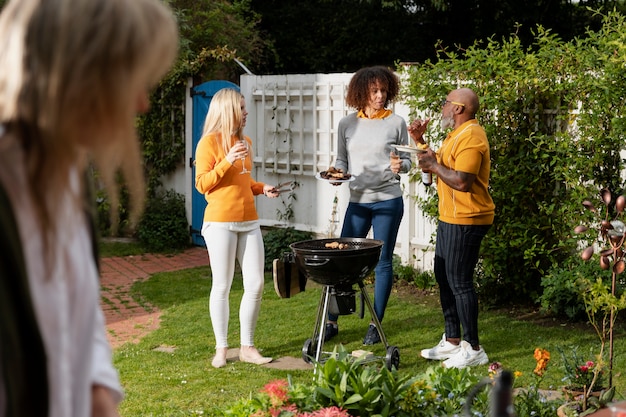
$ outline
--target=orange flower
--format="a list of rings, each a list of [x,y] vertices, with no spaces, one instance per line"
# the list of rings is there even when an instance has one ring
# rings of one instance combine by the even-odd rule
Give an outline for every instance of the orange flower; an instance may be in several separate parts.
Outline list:
[[[533,372],[538,376],[542,376],[547,367],[548,363],[550,359],[550,355],[549,351],[540,348],[536,348],[534,352],[534,357],[537,363],[535,368]]]

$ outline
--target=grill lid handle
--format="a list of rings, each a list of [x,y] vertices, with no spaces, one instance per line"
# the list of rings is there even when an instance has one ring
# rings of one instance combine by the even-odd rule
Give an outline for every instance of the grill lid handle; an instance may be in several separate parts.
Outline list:
[[[311,267],[320,267],[326,265],[329,261],[330,263],[330,259],[326,258],[326,259],[306,258],[305,256],[304,263],[305,265]]]

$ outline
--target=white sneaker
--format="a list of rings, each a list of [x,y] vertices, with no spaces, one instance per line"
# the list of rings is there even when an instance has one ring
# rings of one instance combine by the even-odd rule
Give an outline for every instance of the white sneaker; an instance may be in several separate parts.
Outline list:
[[[488,363],[488,358],[481,345],[479,350],[475,351],[468,342],[463,340],[460,344],[460,349],[457,354],[444,361],[441,365],[446,368],[464,368],[470,366],[483,365]]]
[[[461,350],[460,346],[451,343],[447,341],[444,333],[441,340],[438,345],[432,348],[428,349],[421,349],[421,356],[426,359],[439,360],[444,360],[449,358],[457,354]]]

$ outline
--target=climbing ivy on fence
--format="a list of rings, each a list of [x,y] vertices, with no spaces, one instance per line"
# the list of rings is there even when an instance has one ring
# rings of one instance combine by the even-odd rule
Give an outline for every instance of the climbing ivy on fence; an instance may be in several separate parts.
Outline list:
[[[439,104],[451,89],[468,85],[478,93],[482,104],[478,119],[486,130],[490,144],[492,164],[491,191],[496,207],[495,223],[484,240],[478,270],[477,287],[485,304],[499,304],[509,301],[535,301],[541,292],[541,278],[551,266],[567,262],[576,254],[572,231],[585,215],[580,202],[597,194],[599,187],[607,187],[616,194],[622,194],[623,181],[620,174],[624,164],[619,153],[625,148],[626,52],[626,25],[623,15],[613,13],[603,16],[603,27],[598,32],[588,32],[585,37],[566,42],[540,26],[534,30],[535,43],[526,49],[515,34],[500,40],[490,39],[464,50],[451,49],[438,45],[438,60],[403,67],[405,99],[414,113],[426,114],[435,117],[427,134],[436,147],[443,136],[436,122],[441,110]],[[432,200],[421,205],[432,213]]]
[[[184,162],[185,148],[185,103],[188,78],[207,72],[207,68],[215,66],[217,62],[228,62],[236,58],[236,52],[224,47],[219,47],[211,50],[204,49],[196,55],[191,55],[186,59],[181,59],[173,69],[162,81],[151,95],[151,110],[138,118],[138,131],[142,146],[147,178],[149,195],[153,195],[158,189],[161,184],[162,177],[175,171]]]
[[[157,199],[162,191],[162,179],[185,163],[185,96],[189,78],[201,74],[209,73],[221,62],[231,62],[236,56],[236,52],[226,47],[218,47],[210,50],[202,49],[197,55],[188,50],[182,50],[180,58],[172,70],[168,73],[151,94],[150,101],[150,110],[137,118],[137,132],[141,144],[147,185],[147,201]],[[99,227],[101,235],[105,236],[109,235],[110,206],[108,198],[104,190],[97,190],[98,198]],[[120,215],[120,235],[134,234],[135,230],[131,230],[127,222],[127,199],[122,199],[118,208]],[[123,197],[124,195],[123,179],[119,178]],[[98,183],[97,172],[94,175],[96,185]],[[183,211],[183,219],[178,219],[186,222],[186,216]],[[147,211],[155,205],[147,204]]]

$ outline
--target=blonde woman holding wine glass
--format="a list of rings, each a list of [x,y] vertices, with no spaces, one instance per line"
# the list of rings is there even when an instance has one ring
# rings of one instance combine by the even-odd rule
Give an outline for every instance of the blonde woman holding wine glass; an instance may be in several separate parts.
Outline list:
[[[242,164],[242,170],[239,174],[246,174],[251,172],[246,168],[246,160],[248,155],[249,149],[248,143],[247,143],[245,139],[237,141],[244,147],[243,156],[239,156]]]
[[[216,353],[211,363],[216,369],[225,366],[228,347],[229,294],[234,277],[235,261],[239,262],[242,271],[244,291],[239,310],[240,330],[240,344],[239,359],[243,362],[262,364],[270,362],[273,358],[263,356],[255,346],[254,335],[259,313],[264,284],[264,247],[254,197],[261,194],[273,199],[279,195],[275,187],[253,180],[250,175],[251,160],[248,156],[251,140],[243,134],[247,115],[244,97],[237,90],[226,88],[217,92],[211,101],[203,130],[203,136],[197,146],[195,156],[196,165],[195,188],[206,197],[207,204],[204,214],[202,232],[208,251],[212,273],[212,284],[209,302],[209,308],[216,345]]]

